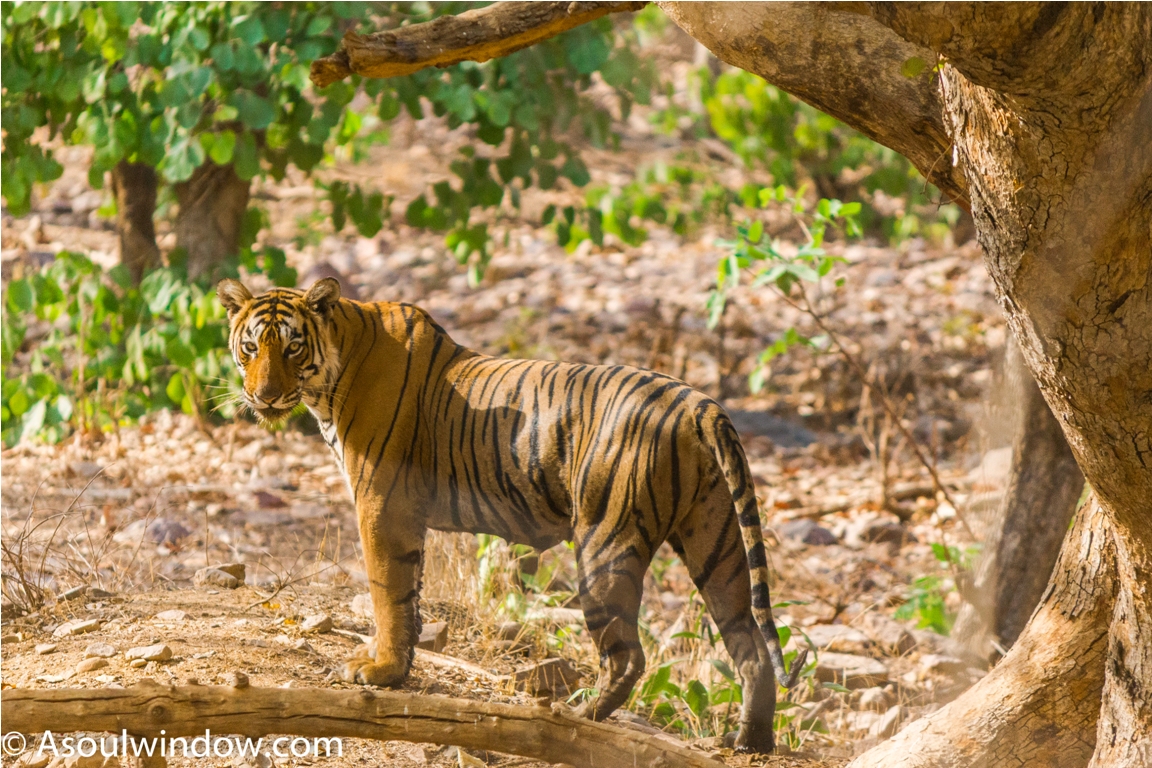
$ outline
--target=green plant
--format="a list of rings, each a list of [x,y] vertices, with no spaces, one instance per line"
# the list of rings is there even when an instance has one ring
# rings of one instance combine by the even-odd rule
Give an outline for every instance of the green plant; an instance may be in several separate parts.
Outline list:
[[[828,228],[836,227],[849,237],[861,235],[857,217],[861,209],[860,203],[843,203],[838,200],[820,199],[811,211],[805,204],[801,192],[791,196],[783,185],[758,190],[759,207],[782,206],[791,213],[803,231],[806,240],[792,252],[781,241],[767,238],[763,220],[749,220],[736,226],[737,239],[720,243],[728,252],[718,263],[717,286],[710,295],[707,306],[709,327],[716,327],[724,313],[729,294],[739,285],[746,271],[751,272],[751,287],[770,286],[786,299],[798,288],[801,292],[805,283],[819,287],[835,266],[845,260],[828,254],[823,245]],[[807,336],[791,326],[784,330],[775,342],[760,352],[757,366],[749,377],[749,386],[753,393],[761,391],[769,374],[771,361],[795,345],[804,345],[821,351],[829,343],[826,335]],[[843,278],[835,278],[835,286],[843,285]]]
[[[916,619],[917,628],[923,629],[927,628],[945,636],[949,635],[956,615],[947,609],[945,600],[947,593],[953,589],[953,581],[946,577],[934,574],[914,578],[907,601],[896,610],[895,617],[899,620],[906,621]]]
[[[217,410],[229,417],[236,407],[228,397],[239,381],[227,348],[227,321],[214,293],[185,279],[177,267],[154,270],[136,287],[122,267],[106,272],[83,255],[64,251],[40,271],[10,280],[4,295],[2,397],[3,443],[8,446],[35,437],[54,443],[78,429],[106,430],[158,408],[178,408],[189,414],[205,415],[214,398],[208,394],[215,388],[225,391]],[[265,264],[278,260],[273,253],[252,256]]]
[[[938,566],[953,569],[953,576],[930,574],[914,579],[906,602],[897,609],[895,616],[898,620],[906,621],[915,620],[918,629],[929,629],[945,636],[949,636],[957,614],[947,607],[947,595],[956,589],[956,579],[970,571],[980,550],[980,544],[971,545],[963,549],[955,546],[933,543],[931,547]]]
[[[889,236],[897,240],[917,234],[940,235],[956,222],[960,212],[956,205],[937,205],[940,195],[901,154],[876,143],[832,117],[808,105],[747,71],[732,69],[715,76],[706,68],[699,68],[689,80],[704,110],[698,113],[675,105],[656,113],[653,119],[667,131],[676,130],[687,120],[698,137],[713,134],[731,148],[749,168],[767,170],[775,184],[793,188],[812,184],[821,196],[863,203],[857,215],[864,227],[879,226]],[[878,193],[894,201],[893,205],[878,205]]]

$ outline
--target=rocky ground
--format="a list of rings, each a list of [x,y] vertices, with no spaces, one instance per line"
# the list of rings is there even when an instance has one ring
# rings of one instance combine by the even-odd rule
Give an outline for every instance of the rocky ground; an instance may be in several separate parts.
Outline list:
[[[910,240],[894,246],[873,239],[829,246],[845,258],[845,286],[826,295],[827,318],[904,410],[904,420],[946,484],[947,500],[852,370],[838,356],[797,349],[775,362],[767,390],[751,397],[744,382],[755,355],[788,327],[812,328],[800,313],[763,291],[738,289],[719,332],[706,329],[704,306],[730,225],[713,221],[684,239],[656,226],[642,246],[583,244],[569,254],[538,221],[545,205],[579,200],[576,190],[526,193],[523,213],[500,218],[496,254],[482,286],[469,289],[464,270],[443,254],[439,236],[403,225],[403,204],[445,173],[460,138],[432,119],[400,123],[390,144],[359,166],[339,165],[323,174],[376,185],[397,199],[392,222],[374,239],[328,233],[310,181],[297,177],[259,184],[255,197],[273,221],[267,240],[286,249],[304,284],[330,269],[362,300],[410,300],[425,306],[461,341],[493,354],[639,365],[667,371],[724,400],[747,445],[770,535],[778,619],[819,649],[813,677],[789,696],[787,732],[796,753],[769,764],[837,764],[957,694],[981,674],[948,655],[942,636],[892,616],[913,596],[917,577],[936,576],[944,612],[955,612],[959,599],[931,544],[972,545],[957,516],[965,517],[978,539],[1007,467],[1003,413],[986,404],[1005,331],[975,244]],[[365,580],[356,527],[346,489],[321,441],[304,422],[274,434],[254,426],[157,412],[136,425],[51,446],[28,444],[3,452],[4,576],[21,576],[44,589],[44,605],[30,614],[5,606],[2,653],[4,688],[129,686],[146,677],[165,683],[218,684],[243,671],[255,686],[347,687],[331,674],[373,628],[364,604]],[[558,698],[595,682],[595,656],[573,601],[571,554],[563,547],[526,560],[498,543],[479,550],[475,537],[432,533],[422,611],[441,636],[429,638],[405,690],[494,701],[526,701],[545,692]],[[87,187],[84,150],[66,149],[66,176],[44,191],[31,217],[3,219],[4,276],[49,259],[63,247],[114,264],[115,237],[97,211],[105,193]],[[671,552],[662,552],[647,578],[643,623],[650,670],[672,662],[672,680],[718,690],[726,683],[711,661],[727,659],[710,630],[687,574]],[[688,161],[732,177],[748,173],[695,141],[657,134],[636,111],[619,152],[588,150],[594,181],[620,187],[641,167]],[[529,765],[508,756],[463,754],[440,746],[350,741],[344,757],[280,762],[331,765]],[[684,725],[665,729],[735,766],[749,763],[723,748],[724,706],[692,719],[678,703]],[[547,659],[562,659],[564,684],[548,692],[530,672]],[[639,699],[617,721],[643,730],[662,723]],[[240,563],[243,573],[196,577],[205,567]],[[161,245],[171,246],[170,226],[160,221]]]

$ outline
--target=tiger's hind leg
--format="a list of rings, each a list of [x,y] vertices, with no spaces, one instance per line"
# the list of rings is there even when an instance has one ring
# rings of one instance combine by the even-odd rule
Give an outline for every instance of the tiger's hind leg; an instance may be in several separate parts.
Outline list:
[[[716,499],[716,504],[699,504],[688,514],[668,541],[685,563],[721,636],[743,685],[743,706],[735,747],[739,751],[769,754],[775,750],[773,725],[776,702],[776,682],[766,643],[751,613],[751,584],[746,557],[731,499],[723,488],[724,497]]]
[[[651,556],[642,557],[634,546],[624,548],[608,545],[593,559],[578,549],[577,554],[581,603],[587,627],[599,652],[600,670],[597,685],[598,694],[578,708],[577,714],[598,721],[604,719],[625,702],[645,668],[645,659],[639,636],[638,621],[644,574]]]

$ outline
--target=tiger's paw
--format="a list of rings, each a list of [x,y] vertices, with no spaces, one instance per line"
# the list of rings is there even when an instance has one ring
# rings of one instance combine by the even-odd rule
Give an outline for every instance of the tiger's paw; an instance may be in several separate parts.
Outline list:
[[[735,752],[743,754],[773,754],[775,750],[775,741],[771,723],[759,726],[748,723],[742,723],[739,731],[734,734],[730,732],[725,738],[726,746],[731,746]],[[726,744],[731,737],[732,743]]]
[[[354,656],[345,663],[342,673],[342,677],[345,681],[358,684],[385,687],[397,687],[401,685],[407,676],[411,665],[407,660],[390,662],[373,659],[370,649],[366,646],[358,651]]]

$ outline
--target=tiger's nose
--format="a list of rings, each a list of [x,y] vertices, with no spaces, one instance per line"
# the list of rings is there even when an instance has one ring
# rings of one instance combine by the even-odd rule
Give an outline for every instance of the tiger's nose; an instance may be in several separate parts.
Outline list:
[[[258,386],[253,394],[256,399],[263,404],[270,405],[275,402],[281,397],[283,393],[281,388],[269,382],[263,382]]]

